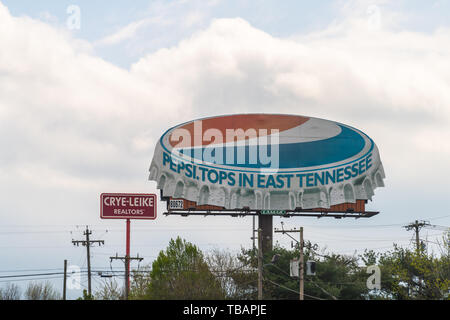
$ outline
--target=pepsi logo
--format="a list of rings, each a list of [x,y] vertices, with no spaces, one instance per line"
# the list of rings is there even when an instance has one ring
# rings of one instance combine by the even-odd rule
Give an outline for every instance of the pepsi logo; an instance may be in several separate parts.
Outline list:
[[[257,207],[256,193],[267,193],[271,196],[275,193],[290,193],[300,201],[299,196],[312,195],[312,203],[302,203],[302,208],[324,206],[360,199],[371,199],[376,187],[383,186],[384,172],[375,143],[363,132],[350,126],[333,121],[296,115],[264,114],[240,114],[206,118],[187,122],[174,127],[166,131],[159,140],[150,169],[150,179],[158,182],[158,186],[167,196],[182,197],[190,200],[225,206],[232,206],[230,196],[233,192],[241,197],[246,194],[255,199],[249,203],[249,207]],[[209,194],[218,191],[222,196],[213,197],[207,196],[208,200],[202,200],[200,196],[202,187]]]
[[[360,131],[345,125],[322,119],[288,115],[250,114],[248,115],[234,115],[197,120],[172,128],[161,137],[161,144],[165,150],[171,154],[173,158],[177,158],[207,165],[217,165],[223,168],[248,170],[253,173],[257,169],[280,169],[284,171],[300,171],[314,167],[323,167],[353,160],[366,154],[372,150],[373,144],[370,138]]]

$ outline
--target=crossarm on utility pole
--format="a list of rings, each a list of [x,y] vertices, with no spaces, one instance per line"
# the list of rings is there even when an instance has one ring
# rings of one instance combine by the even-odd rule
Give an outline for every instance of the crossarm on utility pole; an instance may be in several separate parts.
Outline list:
[[[124,262],[125,268],[125,299],[128,300],[129,294],[130,285],[129,278],[129,268],[130,260],[138,260],[139,262],[143,260],[144,259],[138,256],[138,255],[135,257],[131,257],[127,255],[125,256],[118,256],[116,253],[116,256],[110,258],[111,263],[114,260],[121,260]]]

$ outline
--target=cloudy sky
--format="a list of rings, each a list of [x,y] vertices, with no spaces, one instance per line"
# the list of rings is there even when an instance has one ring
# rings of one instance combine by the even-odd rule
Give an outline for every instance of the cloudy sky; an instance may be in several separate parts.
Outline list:
[[[71,246],[71,239],[82,239],[84,226],[88,225],[94,230],[92,238],[105,240],[105,246],[93,249],[92,265],[95,270],[110,268],[109,255],[124,254],[125,221],[99,220],[99,195],[103,192],[157,192],[155,183],[146,180],[156,141],[167,128],[191,119],[221,114],[255,112],[299,114],[338,121],[361,129],[377,142],[386,174],[386,187],[378,189],[368,209],[382,212],[378,216],[365,220],[324,220],[294,218],[283,221],[287,227],[305,226],[305,238],[331,250],[348,254],[368,248],[387,250],[395,243],[408,246],[413,235],[401,226],[418,219],[442,226],[450,225],[449,193],[447,183],[450,175],[450,1],[330,1],[215,0],[103,1],[50,1],[0,0],[0,146],[3,150],[0,159],[0,253],[0,276],[19,270],[25,274],[62,270],[63,260],[86,269],[85,248]],[[151,262],[172,237],[179,235],[205,249],[220,248],[234,251],[251,246],[251,218],[160,217],[157,221],[132,221],[132,253],[145,257],[143,264]],[[420,234],[432,245],[442,236],[442,231],[424,228]],[[289,247],[290,241],[276,233],[275,240]],[[75,299],[81,292],[73,289],[68,295]],[[122,263],[113,262],[112,269],[122,270]],[[60,288],[61,276],[51,280]],[[0,277],[0,287],[8,280]],[[102,281],[95,276],[95,285]],[[159,214],[165,210],[160,203]]]

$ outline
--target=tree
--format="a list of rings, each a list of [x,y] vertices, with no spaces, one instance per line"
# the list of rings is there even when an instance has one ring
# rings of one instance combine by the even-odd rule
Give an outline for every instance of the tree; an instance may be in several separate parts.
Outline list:
[[[129,299],[134,300],[138,300],[145,299],[148,288],[150,282],[150,278],[151,266],[145,266],[137,270],[132,270],[131,275],[130,288]]]
[[[120,289],[118,284],[117,281],[111,279],[107,281],[105,280],[100,290],[95,293],[95,299],[100,300],[121,300],[124,296],[124,290]],[[93,300],[91,299],[84,299],[87,300]]]
[[[219,282],[221,287],[225,294],[225,299],[247,299],[251,297],[257,280],[257,276],[254,269],[248,269],[245,262],[238,259],[238,257],[228,252],[215,249],[206,256],[206,260],[212,273],[215,275]]]
[[[51,283],[47,281],[47,282],[43,283],[39,283],[31,282],[29,283],[25,292],[25,298],[28,300],[60,300],[61,298],[60,294],[54,289]]]
[[[0,289],[0,300],[20,300],[21,295],[20,288],[15,284],[8,283],[5,288]]]
[[[153,262],[148,285],[145,290],[144,298],[151,299],[223,299],[225,294],[220,285],[220,283],[210,270],[201,251],[194,245],[178,237],[176,240],[171,239],[169,245],[165,251],[161,251],[155,261]]]
[[[359,267],[357,257],[331,254],[332,255],[321,255],[320,259],[314,250],[310,248],[305,248],[304,257],[305,261],[311,259],[316,261],[316,276],[305,276],[304,289],[305,299],[364,299],[367,289],[365,284],[366,276]],[[276,244],[273,250],[264,254],[263,261],[263,299],[288,299],[295,300],[299,299],[299,279],[290,276],[290,261],[295,258],[299,257],[299,248],[288,250]],[[248,299],[256,299],[257,295],[257,257],[256,250],[243,250],[237,258],[251,270],[255,270],[251,273],[247,273],[245,278],[241,273],[241,279],[236,275],[234,279],[236,284],[240,289],[237,291],[247,293],[241,298]],[[251,279],[255,281],[248,281]]]
[[[95,299],[94,295],[88,293],[88,292],[85,288],[83,291],[83,296],[78,298],[77,300],[95,300]]]
[[[304,261],[312,260],[316,262],[316,276],[305,275],[304,290],[305,299],[343,299],[347,300],[364,299],[450,299],[449,294],[450,278],[449,239],[447,235],[442,244],[439,257],[428,253],[425,247],[418,251],[399,247],[394,244],[394,249],[383,253],[368,251],[361,255],[343,255],[318,251],[315,245],[307,244],[304,249]],[[131,298],[136,299],[233,299],[252,300],[257,299],[257,286],[258,272],[257,249],[242,249],[236,256],[224,251],[215,250],[206,256],[194,245],[181,239],[171,240],[166,250],[160,252],[151,269],[141,272],[133,272]],[[289,275],[290,261],[299,256],[299,248],[289,249],[283,248],[277,244],[271,252],[264,253],[263,262],[263,299],[299,299],[299,279]],[[381,290],[368,289],[367,282],[368,278],[367,267],[376,264],[381,270]]]
[[[368,289],[366,285],[366,281],[368,276],[359,264],[359,258],[356,256],[343,255],[331,253],[322,257],[317,263],[316,270],[317,268],[316,276],[306,276],[305,293],[324,299],[355,300],[365,299]],[[316,253],[309,253],[314,257]]]
[[[377,254],[372,251],[366,251],[362,258],[366,265],[375,264],[379,264],[381,271],[381,291],[370,294],[372,299],[393,299],[404,300],[408,299],[422,300],[449,299],[448,295],[450,284],[450,261],[448,253],[448,237],[444,243],[447,248],[441,251],[441,255],[428,254],[425,247],[418,251],[415,249],[401,248],[394,244],[394,250]]]

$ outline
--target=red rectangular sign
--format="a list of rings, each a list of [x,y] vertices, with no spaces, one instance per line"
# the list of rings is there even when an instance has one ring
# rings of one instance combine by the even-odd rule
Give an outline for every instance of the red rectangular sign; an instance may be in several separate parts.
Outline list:
[[[156,219],[157,213],[156,198],[157,200],[156,194],[139,194],[117,193],[102,193],[100,197],[100,217],[103,219]]]

